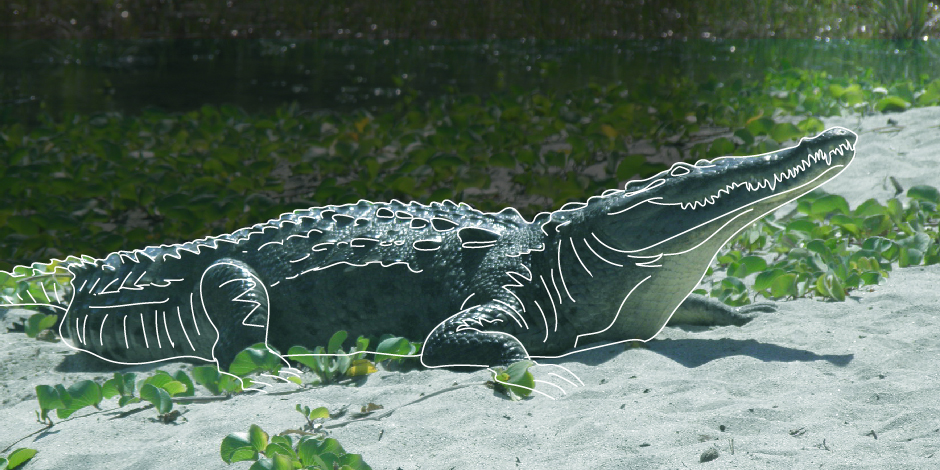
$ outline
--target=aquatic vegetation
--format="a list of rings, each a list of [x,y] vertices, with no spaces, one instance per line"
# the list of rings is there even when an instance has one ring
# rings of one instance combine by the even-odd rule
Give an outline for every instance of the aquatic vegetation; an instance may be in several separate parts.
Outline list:
[[[937,23],[940,18],[936,4],[927,0],[874,0],[874,9],[887,36],[893,39],[919,39],[925,36]]]

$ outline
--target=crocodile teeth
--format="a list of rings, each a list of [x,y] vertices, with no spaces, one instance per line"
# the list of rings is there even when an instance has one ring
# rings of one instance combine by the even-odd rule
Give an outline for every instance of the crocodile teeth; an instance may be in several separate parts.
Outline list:
[[[827,166],[831,166],[833,155],[837,154],[842,156],[846,150],[855,151],[851,141],[847,140],[828,152],[820,149],[813,153],[809,153],[805,158],[784,172],[775,173],[771,179],[766,178],[756,183],[743,181],[730,183],[712,195],[692,202],[680,203],[680,207],[684,210],[689,209],[694,209],[712,204],[724,194],[728,194],[739,187],[743,186],[749,191],[757,191],[763,189],[774,191],[778,183],[794,178],[821,160],[825,162]]]

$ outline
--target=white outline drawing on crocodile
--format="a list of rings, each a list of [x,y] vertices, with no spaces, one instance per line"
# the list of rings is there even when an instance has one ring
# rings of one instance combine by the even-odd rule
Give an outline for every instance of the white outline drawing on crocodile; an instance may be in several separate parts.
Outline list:
[[[487,214],[450,201],[428,204],[370,201],[300,210],[229,234],[186,243],[115,252],[101,259],[87,257],[58,260],[71,280],[71,298],[56,290],[43,301],[5,296],[6,306],[49,306],[65,312],[59,332],[69,346],[115,364],[130,365],[184,359],[214,363],[224,375],[220,347],[227,355],[260,339],[274,353],[271,336],[302,335],[302,330],[321,321],[351,329],[362,314],[378,323],[377,332],[397,321],[427,332],[420,361],[427,367],[489,368],[523,359],[553,359],[629,341],[649,341],[661,331],[680,308],[708,308],[723,316],[722,324],[737,323],[750,309],[736,310],[691,295],[718,249],[749,224],[840,174],[854,158],[857,135],[848,129],[834,128],[785,149],[754,156],[727,157],[676,164],[661,173],[602,194],[526,220],[513,208]],[[570,369],[536,362],[539,366],[558,367],[580,382]],[[575,386],[574,382],[555,374],[548,374]],[[272,332],[272,318],[280,322]]]

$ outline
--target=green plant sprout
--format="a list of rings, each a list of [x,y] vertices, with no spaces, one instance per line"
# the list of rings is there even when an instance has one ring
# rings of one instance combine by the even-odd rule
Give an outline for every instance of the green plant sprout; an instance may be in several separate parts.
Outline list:
[[[18,448],[5,457],[0,455],[0,470],[12,470],[20,468],[23,466],[36,455],[37,451],[35,449],[25,448]]]
[[[247,433],[243,432],[229,434],[223,440],[220,447],[221,459],[229,464],[241,461],[255,461],[248,470],[266,470],[270,469],[283,470],[299,469],[314,470],[371,470],[371,467],[364,462],[361,455],[348,453],[339,442],[326,436],[325,432],[293,431],[286,431],[278,435],[270,436],[259,426],[252,424]],[[327,409],[322,407],[312,410],[298,404],[296,409],[304,415],[309,427],[314,420],[325,420],[330,418]],[[298,433],[302,436],[295,442],[289,433]]]

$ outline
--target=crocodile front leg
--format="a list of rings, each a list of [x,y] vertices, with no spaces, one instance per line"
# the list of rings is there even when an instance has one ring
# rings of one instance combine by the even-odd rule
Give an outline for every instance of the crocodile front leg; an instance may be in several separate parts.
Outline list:
[[[450,317],[435,327],[425,340],[421,358],[423,364],[427,367],[479,367],[504,366],[520,360],[529,359],[529,355],[520,341],[512,334],[506,331],[516,331],[516,320],[504,309],[491,304],[485,304],[468,308]]]

